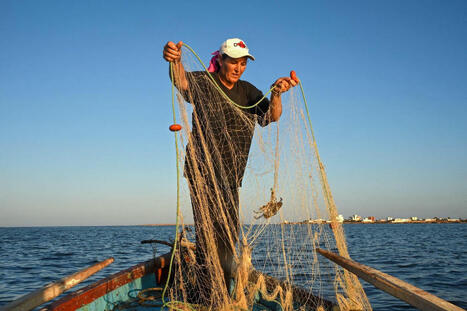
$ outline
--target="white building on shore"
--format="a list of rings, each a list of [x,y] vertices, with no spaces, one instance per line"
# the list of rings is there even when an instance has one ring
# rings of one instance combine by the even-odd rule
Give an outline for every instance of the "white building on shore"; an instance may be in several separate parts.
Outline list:
[[[362,219],[362,217],[356,214],[354,214],[353,216],[352,214],[351,220],[354,221],[361,221]]]
[[[410,219],[406,218],[396,218],[391,222],[396,223],[406,223],[411,221]]]

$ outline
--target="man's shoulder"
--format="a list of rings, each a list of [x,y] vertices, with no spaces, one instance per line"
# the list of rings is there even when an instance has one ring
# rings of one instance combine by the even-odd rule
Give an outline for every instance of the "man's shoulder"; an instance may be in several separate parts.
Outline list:
[[[186,72],[186,76],[190,84],[197,85],[202,88],[208,87],[210,83],[209,84],[210,79],[207,72],[205,71],[189,71],[191,72]]]
[[[207,72],[205,71],[190,71],[185,73],[187,74],[187,75],[194,78],[199,78],[207,76]]]

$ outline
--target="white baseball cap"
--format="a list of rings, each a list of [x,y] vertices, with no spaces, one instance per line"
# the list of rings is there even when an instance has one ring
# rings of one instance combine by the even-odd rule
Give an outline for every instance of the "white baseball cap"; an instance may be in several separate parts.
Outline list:
[[[224,42],[222,44],[219,50],[220,54],[225,54],[233,58],[239,58],[247,56],[248,57],[253,60],[256,60],[253,56],[249,54],[249,50],[247,46],[244,41],[238,38],[230,38],[232,39],[228,39]]]

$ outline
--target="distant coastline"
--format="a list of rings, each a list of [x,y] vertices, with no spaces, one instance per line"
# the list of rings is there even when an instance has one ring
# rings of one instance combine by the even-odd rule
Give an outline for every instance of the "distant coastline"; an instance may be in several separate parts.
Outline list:
[[[454,220],[445,220],[427,221],[423,220],[417,221],[408,221],[398,222],[382,220],[378,220],[373,222],[351,221],[346,220],[338,223],[345,224],[402,224],[442,224],[447,223],[451,224],[456,223],[467,223],[467,219],[456,219]],[[292,222],[288,222],[288,221],[280,223],[281,224],[293,225],[298,224],[331,224],[331,221],[321,221],[323,222],[316,221],[312,221],[306,220],[308,221]],[[142,224],[137,226],[159,227],[166,226],[174,226],[177,224]],[[193,224],[183,224],[186,226],[193,226]]]
[[[347,224],[404,224],[437,223],[467,223],[467,219],[446,217],[422,218],[415,216],[408,218],[401,218],[389,217],[378,219],[373,216],[363,217],[359,215],[355,214],[345,219],[343,215],[337,215],[337,217],[333,220],[319,218],[317,219],[308,219],[296,222],[292,222],[285,220],[283,224],[328,224],[334,223]]]
[[[401,222],[385,221],[365,222],[361,222],[345,221],[342,223],[347,224],[366,224],[370,223],[377,224],[417,224],[436,223],[467,223],[467,219],[458,219],[460,220],[447,221],[443,220],[435,221],[415,221]]]
[[[459,219],[461,220],[449,221],[416,221],[399,222],[387,221],[376,221],[372,222],[354,221],[346,221],[340,222],[338,223],[347,224],[400,224],[438,224],[447,223],[451,224],[456,223],[467,223],[467,219]],[[321,222],[311,222],[304,221],[300,222],[284,222],[283,224],[329,224],[333,223],[331,221]]]

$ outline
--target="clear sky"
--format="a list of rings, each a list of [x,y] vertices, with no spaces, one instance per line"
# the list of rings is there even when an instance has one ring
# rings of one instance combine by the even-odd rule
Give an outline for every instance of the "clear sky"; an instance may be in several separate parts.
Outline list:
[[[167,64],[161,57],[163,45],[170,40],[187,42],[207,61],[223,40],[230,37],[244,38],[257,61],[249,64],[244,77],[264,91],[277,78],[295,69],[303,82],[312,110],[312,119],[321,154],[339,211],[346,216],[356,213],[366,216],[467,217],[467,1],[250,1],[230,3],[226,1],[2,1],[0,5],[0,226],[63,225],[104,225],[158,223],[173,223],[175,219],[175,168],[173,135],[166,129],[171,122],[170,87]]]

